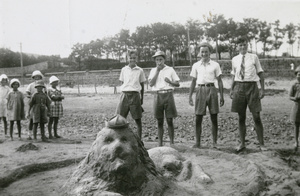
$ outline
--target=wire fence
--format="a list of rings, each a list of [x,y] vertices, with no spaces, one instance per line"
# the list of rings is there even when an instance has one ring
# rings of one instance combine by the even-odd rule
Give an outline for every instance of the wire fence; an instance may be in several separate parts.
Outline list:
[[[117,93],[117,87],[121,85],[119,78],[121,69],[117,70],[103,70],[83,71],[63,72],[59,72],[45,73],[45,82],[48,83],[49,76],[55,75],[60,79],[60,83],[61,87],[65,87],[76,88],[79,94],[81,93],[81,88],[85,87],[94,88],[94,91],[97,95],[98,91],[97,87],[113,87],[115,93]],[[276,77],[291,78],[295,77],[293,70],[291,70],[290,64],[300,65],[300,58],[294,58],[290,59],[275,59],[261,60],[262,66],[265,72],[265,77]],[[191,81],[190,72],[192,67],[188,66],[183,66],[181,67],[174,67],[175,70],[180,79],[181,82]],[[223,60],[219,62],[224,76],[230,76],[231,66],[231,60]],[[23,80],[21,80],[22,85],[26,85],[32,82],[31,74],[27,74],[24,78],[18,77]],[[148,78],[151,68],[143,68],[146,78]],[[147,90],[149,87],[148,82],[145,83]]]

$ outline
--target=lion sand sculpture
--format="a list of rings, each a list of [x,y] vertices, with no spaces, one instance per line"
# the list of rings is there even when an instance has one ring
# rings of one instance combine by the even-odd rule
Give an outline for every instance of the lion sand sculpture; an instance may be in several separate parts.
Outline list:
[[[153,195],[153,196],[162,195],[167,187],[166,183],[162,176],[157,172],[155,166],[143,144],[136,134],[129,128],[128,123],[124,117],[117,115],[108,121],[103,129],[99,132],[95,141],[94,141],[90,150],[86,157],[82,160],[78,167],[67,182],[62,188],[65,195],[75,196],[92,195],[96,196],[113,195],[128,195],[132,196]]]

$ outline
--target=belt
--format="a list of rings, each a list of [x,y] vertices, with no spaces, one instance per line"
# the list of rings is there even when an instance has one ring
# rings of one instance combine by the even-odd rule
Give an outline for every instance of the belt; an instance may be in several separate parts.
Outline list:
[[[162,94],[172,92],[174,91],[171,89],[167,89],[169,90],[163,90],[155,91],[159,94]]]
[[[254,81],[236,81],[234,82],[241,83],[246,83],[244,84],[249,83],[258,83]]]
[[[131,93],[129,94],[135,93],[139,93],[136,91],[123,91],[123,93]]]
[[[214,83],[208,83],[206,84],[198,84],[198,86],[203,86],[210,87],[214,87]]]

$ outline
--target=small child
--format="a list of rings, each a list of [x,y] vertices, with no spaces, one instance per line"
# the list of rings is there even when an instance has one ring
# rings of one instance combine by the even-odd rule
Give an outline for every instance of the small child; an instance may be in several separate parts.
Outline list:
[[[10,83],[11,88],[13,88],[13,91],[8,94],[7,101],[7,117],[10,122],[10,136],[12,141],[13,139],[13,131],[14,121],[16,121],[18,130],[19,140],[21,140],[21,120],[23,120],[25,119],[24,100],[24,96],[18,89],[20,86],[20,81],[17,79],[12,79]]]
[[[59,118],[61,118],[63,115],[63,110],[62,101],[64,98],[61,91],[58,87],[59,80],[56,76],[52,76],[49,78],[49,82],[51,86],[48,90],[48,95],[52,101],[50,107],[50,117],[48,125],[49,139],[51,139],[53,138],[52,133],[52,126],[54,122],[53,130],[54,128],[54,137],[56,138],[60,138],[60,137],[57,133],[57,129]]]
[[[299,146],[299,134],[300,116],[300,66],[299,66],[295,69],[295,73],[297,81],[296,82],[291,88],[289,96],[290,96],[290,100],[294,101],[295,103],[292,109],[291,116],[291,121],[294,122],[295,138],[295,144],[294,146],[296,151]]]
[[[44,76],[43,75],[39,70],[34,70],[31,77],[34,81],[33,82],[29,84],[26,90],[26,95],[29,100],[30,101],[34,93],[38,92],[37,91],[35,87],[37,81],[42,80],[43,80]],[[28,140],[31,140],[32,138],[33,121],[32,119],[29,119],[28,132]],[[46,89],[47,88],[43,89],[43,92],[47,93]]]
[[[0,121],[1,119],[3,120],[4,128],[4,132],[6,137],[8,137],[7,134],[7,122],[6,118],[7,112],[7,97],[9,93],[10,90],[8,86],[8,77],[4,74],[3,73],[0,77],[0,83],[1,81],[0,90]]]
[[[36,140],[38,123],[40,125],[41,135],[41,137],[42,141],[46,142],[47,138],[45,137],[44,124],[48,122],[48,120],[47,116],[49,115],[51,99],[50,101],[49,97],[42,91],[45,87],[44,82],[41,80],[36,82],[35,88],[37,89],[37,93],[33,94],[33,95],[29,103],[28,118],[33,120],[33,135],[35,140]]]

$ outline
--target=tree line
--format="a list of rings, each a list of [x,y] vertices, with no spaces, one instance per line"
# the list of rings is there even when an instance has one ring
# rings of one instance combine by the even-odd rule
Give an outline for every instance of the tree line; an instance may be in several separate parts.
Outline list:
[[[174,23],[155,23],[143,26],[138,26],[134,32],[130,34],[129,30],[122,29],[116,35],[90,41],[90,43],[78,43],[73,46],[70,56],[79,64],[88,59],[116,59],[120,61],[124,58],[124,53],[130,50],[136,50],[140,61],[149,61],[157,49],[168,51],[171,60],[184,59],[186,60],[192,58],[197,61],[198,48],[199,44],[204,40],[208,41],[214,45],[215,52],[217,53],[218,59],[222,59],[222,53],[228,52],[231,58],[235,55],[236,47],[236,38],[241,35],[245,35],[249,40],[251,51],[257,53],[258,49],[258,43],[261,43],[263,53],[258,55],[264,57],[272,51],[276,51],[276,56],[281,45],[286,41],[290,47],[290,56],[293,56],[293,46],[296,40],[298,40],[298,51],[300,46],[300,24],[297,26],[291,23],[281,28],[279,19],[272,23],[268,23],[254,18],[246,18],[241,22],[236,22],[231,18],[227,19],[222,15],[214,15],[210,14],[208,17],[204,17],[205,22],[191,19],[187,21],[185,25]]]
[[[249,48],[252,52],[257,53],[260,57],[264,57],[270,54],[270,52],[275,51],[276,56],[279,49],[284,42],[288,43],[290,48],[289,56],[294,56],[293,46],[297,40],[297,51],[300,47],[300,24],[296,25],[291,23],[281,27],[279,19],[272,23],[253,18],[244,18],[242,22],[236,22],[231,18],[227,19],[222,15],[216,15],[210,14],[208,17],[203,16],[204,22],[192,19],[188,20],[185,25],[174,23],[155,23],[148,25],[138,26],[133,33],[126,29],[121,29],[120,32],[112,36],[105,37],[101,39],[92,40],[88,43],[77,43],[72,47],[72,51],[68,58],[61,58],[55,55],[49,56],[42,55],[36,56],[23,54],[23,64],[24,66],[46,61],[60,61],[68,65],[76,65],[80,67],[87,66],[92,63],[94,68],[97,64],[101,65],[122,62],[127,62],[123,55],[129,50],[136,50],[140,62],[152,61],[151,57],[158,49],[166,51],[172,62],[182,60],[197,60],[199,51],[198,45],[204,40],[210,42],[213,46],[218,59],[222,59],[222,54],[227,53],[231,59],[236,53],[236,38],[241,35],[247,36],[250,42]],[[11,51],[8,49],[0,48],[0,67],[20,67],[20,53]],[[262,49],[257,47],[262,45]],[[257,52],[261,49],[262,53]]]
[[[45,55],[36,55],[23,53],[22,56],[23,66],[25,66],[35,64],[42,62],[48,61],[53,62],[62,62],[67,65],[73,65],[75,64],[71,59],[67,58],[62,58],[58,55],[53,55],[49,56]],[[20,67],[21,65],[21,56],[19,52],[15,52],[10,50],[11,49],[4,48],[0,48],[0,68]]]

